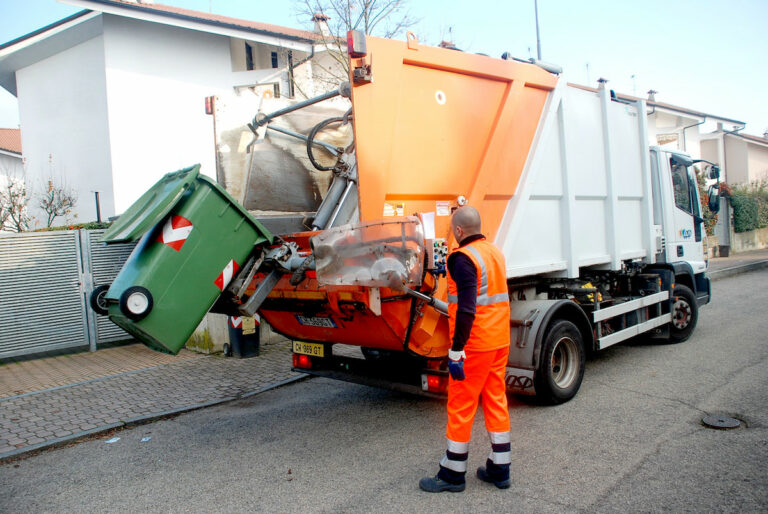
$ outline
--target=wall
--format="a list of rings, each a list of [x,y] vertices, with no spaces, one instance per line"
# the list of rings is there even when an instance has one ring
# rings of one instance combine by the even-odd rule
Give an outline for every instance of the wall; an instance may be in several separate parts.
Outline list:
[[[717,164],[722,164],[720,155],[719,154],[719,144],[717,140],[711,139],[701,140],[701,158]],[[721,167],[721,174],[722,172],[722,165]]]
[[[726,175],[725,180],[731,185],[747,183],[749,181],[747,151],[747,145],[746,141],[738,137],[730,136],[725,136],[725,143]]]
[[[18,100],[22,134],[23,154],[26,160],[27,182],[33,197],[41,193],[51,177],[58,182],[62,182],[78,191],[78,201],[69,221],[85,222],[97,219],[93,191],[100,191],[102,215],[106,217],[115,214],[114,199],[112,192],[111,161],[104,68],[103,38],[99,36],[17,71]],[[45,226],[45,217],[33,198],[30,204],[30,213],[34,218],[33,227]],[[63,224],[66,220],[57,219],[53,224]]]
[[[748,165],[749,181],[764,180],[768,180],[768,148],[757,144],[748,143],[747,147],[748,153]]]
[[[215,178],[213,122],[211,116],[205,114],[204,97],[231,91],[232,75],[229,38],[221,36],[119,17],[104,15],[104,38],[107,96],[116,210],[120,214],[165,173],[199,163],[203,173]]]
[[[23,174],[22,158],[5,154],[0,151],[0,176],[15,177],[21,177]]]
[[[731,233],[731,252],[736,253],[760,249],[768,248],[768,228],[763,228],[741,233]]]

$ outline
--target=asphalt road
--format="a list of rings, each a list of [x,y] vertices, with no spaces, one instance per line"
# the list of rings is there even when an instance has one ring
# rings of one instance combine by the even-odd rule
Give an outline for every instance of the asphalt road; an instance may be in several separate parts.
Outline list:
[[[103,437],[0,466],[0,511],[5,512],[157,512],[431,512],[435,511],[510,512],[632,511],[713,512],[765,512],[768,508],[768,278],[768,269],[714,282],[714,302],[702,309],[698,329],[690,341],[677,345],[626,344],[603,351],[588,362],[584,384],[574,400],[559,407],[542,407],[514,400],[511,404],[513,444],[513,485],[503,492],[470,476],[465,493],[428,494],[418,491],[418,478],[435,473],[444,445],[444,405],[440,402],[324,379],[311,379],[244,400],[117,432],[121,440],[109,445]],[[484,462],[489,446],[479,415],[470,450],[470,470]],[[701,426],[701,417],[713,413],[732,415],[744,421],[742,428],[724,432]]]

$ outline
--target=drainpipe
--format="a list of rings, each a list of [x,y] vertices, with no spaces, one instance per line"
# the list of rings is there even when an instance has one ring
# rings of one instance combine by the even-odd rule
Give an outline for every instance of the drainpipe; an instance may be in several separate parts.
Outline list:
[[[686,135],[685,133],[686,129],[694,127],[701,125],[706,122],[706,115],[703,120],[699,122],[682,128],[683,144],[683,150],[689,153],[687,148],[687,144]]]

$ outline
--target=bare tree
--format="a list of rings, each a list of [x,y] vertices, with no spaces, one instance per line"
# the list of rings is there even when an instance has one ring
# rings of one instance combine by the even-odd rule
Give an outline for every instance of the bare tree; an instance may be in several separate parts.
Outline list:
[[[327,24],[328,31],[318,31],[323,43],[338,66],[333,69],[329,66],[321,67],[325,73],[339,80],[345,80],[348,75],[348,62],[346,56],[346,35],[349,30],[358,30],[366,34],[389,38],[402,35],[419,21],[408,13],[407,0],[295,0],[297,15],[301,21],[313,20]],[[316,62],[313,66],[319,66]]]
[[[47,214],[46,226],[50,228],[57,217],[67,216],[77,204],[77,193],[72,189],[64,185],[57,184],[53,179],[49,179],[47,189],[38,200],[38,206]]]
[[[0,178],[3,185],[0,191],[0,219],[3,223],[0,225],[0,229],[6,229],[15,232],[22,232],[28,230],[30,219],[27,212],[27,206],[29,199],[24,179],[9,175]]]

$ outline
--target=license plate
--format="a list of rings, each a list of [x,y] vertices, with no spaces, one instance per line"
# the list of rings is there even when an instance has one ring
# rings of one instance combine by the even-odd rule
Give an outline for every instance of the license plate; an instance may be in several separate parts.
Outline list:
[[[318,327],[329,328],[337,328],[337,326],[333,319],[329,317],[307,317],[299,315],[296,315],[297,320],[301,325]]]
[[[299,341],[293,341],[293,352],[295,353],[307,355],[317,357],[324,357],[324,345],[316,343],[312,343]]]

